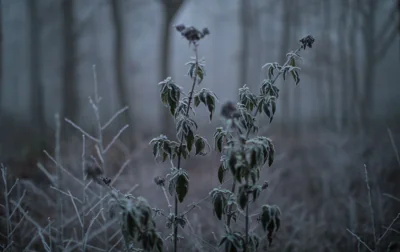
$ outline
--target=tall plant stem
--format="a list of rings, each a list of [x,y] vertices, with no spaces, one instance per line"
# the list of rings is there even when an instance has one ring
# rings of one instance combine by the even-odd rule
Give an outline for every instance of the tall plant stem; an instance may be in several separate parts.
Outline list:
[[[196,73],[193,78],[193,82],[192,86],[191,91],[189,94],[188,106],[185,112],[185,116],[188,117],[190,108],[197,79],[198,65],[198,55],[197,46],[199,46],[195,43],[194,42],[195,62],[195,73]],[[177,168],[179,171],[181,164],[182,151],[183,143],[183,139],[184,135],[182,133],[181,135],[179,148],[179,152],[177,156]],[[174,252],[178,251],[177,250],[178,227],[178,226],[175,219],[174,224]],[[175,197],[175,202],[174,206],[175,210],[175,218],[177,218],[178,214],[178,199],[176,194]]]

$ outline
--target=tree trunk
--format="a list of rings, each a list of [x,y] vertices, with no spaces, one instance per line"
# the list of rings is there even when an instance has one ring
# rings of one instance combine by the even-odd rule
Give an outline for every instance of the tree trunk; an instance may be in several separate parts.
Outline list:
[[[2,25],[3,27],[2,13],[3,11],[2,0],[0,0],[0,116],[2,112],[2,110],[1,105],[2,107],[2,102],[3,80],[3,73],[2,75],[3,69],[3,30]]]
[[[346,39],[346,43],[339,43],[340,51],[340,62],[339,70],[341,78],[341,82],[340,86],[341,90],[341,109],[342,113],[340,119],[341,119],[340,124],[342,132],[346,132],[349,128],[349,119],[351,118],[350,114],[351,114],[350,108],[351,104],[350,105],[349,98],[353,96],[350,93],[349,87],[353,84],[349,80],[349,70],[348,72],[349,66],[348,61],[349,57],[348,52],[349,52],[348,47],[348,39]],[[337,34],[342,38],[346,38],[347,30],[349,24],[348,22],[348,18],[351,13],[349,10],[350,7],[347,0],[341,0],[341,13],[339,23],[337,29]]]
[[[329,53],[324,53],[325,59],[325,79],[328,86],[328,111],[327,122],[330,127],[332,127],[332,130],[336,130],[336,103],[337,97],[335,94],[335,85],[333,76],[332,65],[333,60],[332,59],[332,55],[333,51]],[[332,31],[332,24],[331,20],[332,5],[330,0],[322,1],[324,7],[323,11],[324,15],[324,29],[326,38],[326,48],[333,48],[332,42],[329,36]]]
[[[161,32],[161,37],[160,44],[161,48],[160,71],[160,75],[159,81],[163,80],[171,75],[170,63],[171,57],[171,53],[170,49],[171,45],[170,36],[172,25],[174,19],[176,14],[180,8],[183,3],[183,0],[163,0],[164,8],[164,15],[163,24]],[[162,105],[161,110],[161,120],[164,134],[169,137],[174,136],[174,132],[173,121],[171,116],[169,110]]]
[[[63,0],[62,4],[63,20],[63,38],[64,42],[63,55],[64,64],[63,69],[63,75],[62,92],[63,102],[62,119],[66,117],[76,122],[78,118],[79,107],[79,103],[77,85],[78,87],[76,75],[77,57],[76,35],[74,31],[75,27],[74,8],[75,0]]]
[[[364,79],[363,77],[364,95],[361,105],[362,113],[362,124],[364,129],[364,133],[369,134],[371,127],[371,116],[374,112],[374,92],[375,70],[376,63],[375,50],[375,34],[376,4],[375,0],[369,0],[366,4],[367,9],[365,10],[363,22],[362,27],[363,31],[364,51],[365,58],[363,67],[363,71]]]
[[[293,120],[291,130],[292,134],[297,138],[301,139],[302,135],[303,125],[302,125],[304,120],[302,120],[302,109],[301,88],[296,88],[299,86],[295,86],[295,88],[293,91],[294,96],[293,97],[292,111],[294,112],[293,115]],[[297,11],[293,11],[292,18],[292,26],[296,25],[296,27],[301,27],[301,20],[302,22],[301,12]],[[298,11],[299,5],[298,1],[294,1],[293,3],[292,1],[292,8]],[[296,28],[294,33],[296,35],[294,36],[299,37],[299,31],[298,33]],[[290,89],[292,89],[294,85],[290,85]],[[301,71],[298,73],[301,75]],[[285,85],[289,84],[291,83],[285,83],[287,84]]]
[[[44,103],[41,68],[42,64],[41,56],[42,58],[40,41],[41,31],[40,17],[38,13],[39,10],[37,1],[28,1],[28,15],[30,23],[29,35],[30,39],[30,71],[31,93],[31,103],[30,107],[31,119],[34,128],[39,137],[39,147],[42,151],[44,147],[46,128],[44,109]]]
[[[282,27],[280,43],[281,44],[279,60],[282,65],[287,59],[286,55],[288,52],[290,46],[291,34],[291,6],[292,2],[289,0],[281,0],[282,6],[282,22],[281,20]],[[289,90],[288,83],[283,83],[280,94],[282,98],[279,103],[281,104],[282,114],[281,112],[282,118],[282,124],[281,128],[282,134],[289,134],[288,124],[291,118],[289,113],[290,109],[290,95]]]
[[[114,60],[115,82],[117,89],[118,98],[121,108],[126,106],[130,106],[129,97],[133,95],[126,90],[127,84],[126,77],[124,72],[125,66],[125,47],[124,24],[124,19],[122,1],[110,0],[111,8],[111,14],[114,28],[115,32],[114,49]],[[122,115],[122,120],[124,125],[129,124],[130,128],[129,132],[131,133],[129,138],[126,143],[129,148],[134,148],[135,140],[135,128],[133,124],[134,123],[130,115],[131,110],[130,110]]]
[[[350,131],[355,133],[360,131],[362,126],[361,113],[361,109],[360,105],[362,97],[359,86],[360,85],[358,72],[359,72],[357,60],[359,56],[357,49],[357,39],[356,39],[358,27],[357,9],[358,5],[353,3],[350,8],[351,12],[350,14],[351,20],[351,25],[348,33],[349,43],[349,50],[350,54],[349,56],[350,88],[349,99],[348,103],[349,107],[346,108],[351,112]]]
[[[250,21],[251,23],[250,16],[250,5],[248,0],[241,0],[239,8],[239,15],[241,24],[240,37],[241,42],[240,47],[240,56],[238,73],[239,75],[238,81],[239,79],[238,88],[242,88],[244,84],[248,84],[248,69],[249,47],[249,37]]]

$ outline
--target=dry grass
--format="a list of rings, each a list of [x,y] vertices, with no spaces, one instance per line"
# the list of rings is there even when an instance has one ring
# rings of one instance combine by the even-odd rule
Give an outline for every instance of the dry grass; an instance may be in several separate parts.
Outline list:
[[[271,181],[269,189],[260,202],[280,205],[283,213],[281,229],[278,233],[270,251],[358,251],[367,251],[365,246],[372,248],[378,239],[380,248],[387,248],[390,242],[399,240],[400,224],[393,221],[400,210],[399,191],[400,165],[395,143],[398,136],[391,134],[374,142],[374,151],[368,155],[368,159],[362,159],[365,152],[365,141],[325,134],[302,138],[311,140],[284,139],[275,134],[278,144],[279,154],[274,168],[265,172],[265,179]],[[31,249],[42,250],[43,243],[40,238],[37,225],[43,229],[56,218],[56,197],[65,197],[65,210],[64,236],[76,241],[81,235],[81,219],[77,217],[74,204],[81,193],[79,182],[64,174],[66,180],[62,191],[72,194],[67,196],[45,185],[32,184],[29,180],[19,180],[18,193],[14,190],[8,202],[13,202],[22,211],[14,211],[19,215],[12,218],[13,227],[23,218],[24,225],[18,225],[14,237],[21,245],[30,243],[34,233],[37,237]],[[167,205],[162,190],[154,185],[153,178],[167,173],[168,167],[164,164],[158,164],[153,161],[150,148],[144,143],[136,153],[115,155],[109,167],[121,167],[123,158],[131,161],[121,173],[118,169],[110,169],[107,175],[112,177],[119,174],[114,186],[126,192],[134,188],[133,194],[144,196],[154,207],[166,209]],[[189,214],[189,225],[181,233],[185,238],[181,245],[190,251],[213,251],[224,228],[212,213],[211,206],[207,200],[200,207]],[[192,178],[187,202],[197,201],[205,197],[211,189],[219,185],[215,175],[218,165],[218,158],[210,157],[207,162],[200,163],[194,160],[185,164]],[[63,167],[78,178],[81,172],[79,164],[80,150],[76,147],[78,143],[70,143],[69,148],[63,148]],[[115,249],[122,249],[117,223],[105,226],[109,229],[110,248],[119,241]],[[87,248],[91,251],[103,246],[100,236],[89,239]],[[105,224],[100,222],[92,225],[91,229],[93,233],[100,232]],[[166,236],[170,230],[165,229],[164,220],[160,218],[158,224],[159,229]],[[368,187],[366,186],[364,163],[368,164]],[[86,217],[86,228],[90,225],[92,214]],[[93,194],[88,201],[99,202]],[[48,235],[43,232],[43,237],[49,245]],[[2,234],[6,234],[6,225],[2,225]],[[371,209],[373,209],[374,225],[371,220]],[[96,187],[92,185],[87,189],[95,191]],[[23,199],[19,205],[18,200],[23,194]],[[6,217],[2,208],[2,216]]]

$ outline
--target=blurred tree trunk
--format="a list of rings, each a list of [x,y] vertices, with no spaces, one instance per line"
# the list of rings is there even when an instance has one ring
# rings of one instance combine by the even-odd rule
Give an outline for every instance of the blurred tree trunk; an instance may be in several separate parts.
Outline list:
[[[280,45],[281,43],[279,61],[282,65],[287,59],[286,54],[289,52],[290,42],[292,38],[291,33],[292,31],[291,27],[292,21],[292,0],[281,0],[281,16],[282,20],[281,21],[282,28],[281,29],[281,34]],[[289,134],[289,127],[288,125],[291,120],[289,112],[290,110],[290,97],[289,88],[286,82],[282,84],[280,95],[284,98],[280,100],[282,112],[282,117],[281,134]]]
[[[374,93],[375,69],[376,65],[375,48],[375,34],[376,29],[375,25],[376,17],[376,0],[367,0],[361,4],[365,6],[360,6],[362,14],[363,19],[362,28],[362,34],[364,45],[364,52],[363,77],[363,87],[364,95],[361,104],[361,108],[362,122],[363,130],[368,134],[370,129],[371,117],[374,107],[374,99],[373,95]]]
[[[34,128],[39,137],[39,147],[41,151],[45,148],[44,144],[46,132],[45,114],[44,107],[44,99],[42,81],[42,74],[41,70],[42,64],[42,58],[40,38],[41,36],[41,25],[39,11],[38,1],[28,1],[27,14],[29,18],[29,30],[30,46],[29,50],[30,54],[29,58],[30,60],[30,67],[31,97],[30,106],[31,120]]]
[[[171,46],[170,35],[173,21],[177,13],[183,4],[185,0],[161,0],[164,8],[164,15],[162,27],[161,32],[161,37],[160,44],[161,48],[160,69],[160,74],[159,81],[163,80],[171,75],[170,63],[171,59]],[[161,111],[161,121],[163,126],[163,130],[164,134],[170,137],[174,135],[173,130],[174,132],[173,122],[172,118],[168,109],[166,109],[162,104]]]
[[[300,138],[302,137],[303,125],[304,120],[302,120],[302,110],[303,106],[301,97],[301,88],[296,88],[293,91],[294,96],[293,97],[293,103],[292,105],[293,115],[292,119],[294,120],[291,125],[292,125],[291,130],[292,134],[297,137]],[[296,11],[293,11],[292,16],[292,26],[298,27],[302,27],[302,17],[300,13],[303,13],[299,11],[298,11],[300,7],[298,1],[294,1],[293,3],[292,1],[292,8]],[[294,30],[293,33],[298,39],[301,36],[297,29]],[[290,89],[294,88],[293,87],[289,81],[286,85],[291,85]],[[300,75],[302,74],[300,70]]]
[[[364,133],[369,134],[371,131],[372,116],[375,108],[375,96],[374,98],[375,91],[374,87],[376,75],[376,66],[378,65],[379,61],[383,59],[391,45],[395,39],[397,34],[397,24],[393,22],[396,15],[398,3],[394,3],[393,8],[386,19],[384,23],[379,29],[376,23],[378,12],[380,8],[384,4],[383,1],[367,0],[366,1],[358,0],[358,13],[360,14],[362,22],[361,27],[362,35],[364,46],[363,78],[363,94],[360,105],[363,130]]]
[[[397,0],[397,18],[398,22],[397,27],[398,38],[399,42],[398,44],[399,58],[400,61],[400,0]]]
[[[249,86],[254,93],[258,93],[263,75],[262,74],[261,67],[264,63],[262,62],[264,51],[263,53],[262,33],[263,31],[261,25],[261,10],[264,6],[258,1],[248,1],[247,5],[249,5],[248,17],[249,19],[250,32],[249,37],[248,48],[248,52],[250,59],[247,59],[250,61],[247,67],[248,76],[247,81]]]
[[[120,108],[130,105],[129,101],[129,97],[134,95],[127,92],[127,83],[124,68],[125,70],[125,44],[124,27],[123,2],[115,0],[110,0],[111,8],[111,15],[115,33],[114,46],[114,60],[115,82],[117,89],[118,99],[120,104]],[[136,133],[135,128],[133,124],[134,122],[130,115],[134,111],[130,110],[124,113],[121,117],[124,125],[129,124],[130,128],[129,130],[130,134],[130,138],[126,142],[129,148],[134,148],[135,142],[135,137]]]
[[[241,0],[239,8],[239,16],[241,25],[240,26],[240,41],[241,39],[240,48],[239,67],[238,72],[239,76],[238,77],[239,82],[238,84],[238,88],[242,88],[244,84],[248,84],[248,69],[249,47],[249,38],[251,22],[250,18],[251,5],[248,0]]]
[[[3,84],[2,86],[3,80],[3,73],[2,75],[3,69],[3,27],[2,29],[3,24],[2,20],[3,14],[2,16],[3,9],[2,0],[0,0],[0,115],[2,112],[2,107],[1,109],[2,103],[2,92]]]
[[[66,117],[73,121],[77,121],[78,117],[79,108],[78,89],[78,85],[76,76],[77,58],[77,49],[76,40],[77,40],[75,31],[76,27],[75,23],[74,10],[75,0],[63,0],[62,3],[63,29],[63,39],[64,43],[63,54],[64,66],[63,64],[62,103],[63,101],[62,120]],[[65,130],[63,136],[66,137]]]
[[[357,44],[357,40],[359,21],[358,22],[357,11],[358,5],[353,0],[350,7],[351,24],[347,36],[349,39],[349,62],[350,80],[350,84],[349,107],[347,108],[350,112],[351,117],[350,126],[350,132],[358,133],[362,126],[360,106],[360,100],[362,97],[360,90],[358,60],[359,56]]]
[[[341,84],[340,82],[341,94],[341,112],[342,110],[340,125],[342,131],[346,132],[349,128],[350,124],[349,121],[351,117],[351,104],[348,98],[352,97],[350,86],[352,84],[349,80],[349,63],[348,65],[349,54],[348,43],[349,41],[347,36],[349,24],[348,19],[349,15],[351,15],[350,8],[348,0],[341,0],[341,10],[339,21],[337,28],[337,33],[339,37],[345,39],[345,43],[339,43],[339,58],[340,62],[339,67],[340,76]]]
[[[326,120],[326,126],[330,126],[332,130],[336,130],[336,103],[337,97],[335,94],[335,86],[333,75],[333,59],[332,54],[334,54],[334,49],[331,38],[332,26],[332,7],[331,0],[322,1],[323,6],[324,28],[324,39],[326,48],[331,48],[330,50],[325,52],[324,55],[325,66],[324,68],[326,84],[328,85],[328,114]]]

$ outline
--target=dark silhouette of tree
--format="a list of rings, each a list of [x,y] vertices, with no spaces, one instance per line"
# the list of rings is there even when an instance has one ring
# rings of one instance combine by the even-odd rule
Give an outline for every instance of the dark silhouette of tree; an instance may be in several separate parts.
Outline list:
[[[327,94],[328,102],[328,113],[325,119],[326,125],[324,126],[329,126],[332,130],[336,130],[336,102],[338,98],[335,94],[335,88],[336,86],[334,82],[333,70],[332,65],[333,67],[333,60],[332,56],[333,54],[331,50],[324,50],[324,56],[323,54],[325,68],[324,69],[324,79],[326,84],[328,88],[328,96]],[[333,48],[333,44],[330,35],[333,32],[332,27],[332,8],[333,6],[331,0],[322,0],[323,10],[323,20],[324,36],[322,44],[323,44],[328,48]]]
[[[2,83],[3,83],[3,62],[3,30],[2,26],[3,24],[3,20],[2,22],[3,17],[2,13],[3,9],[2,0],[0,0],[0,112],[1,114],[2,95],[3,87]]]
[[[173,24],[172,23],[177,13],[183,4],[185,0],[159,0],[162,4],[164,10],[163,21],[161,32],[160,43],[161,50],[160,67],[160,75],[159,80],[161,81],[171,75],[170,64],[171,55],[170,46],[171,48],[170,37],[171,29]],[[161,109],[161,120],[163,127],[163,132],[168,136],[173,136],[173,126],[170,115],[168,110],[163,107]]]
[[[63,59],[64,63],[63,68],[62,91],[62,104],[63,102],[62,111],[62,118],[66,117],[74,121],[77,121],[78,114],[79,110],[78,87],[76,72],[77,62],[77,47],[76,43],[77,37],[74,13],[75,0],[62,0],[63,36]]]
[[[281,0],[281,21],[282,29],[280,33],[281,34],[280,43],[279,62],[285,62],[287,58],[286,59],[286,55],[289,49],[290,45],[292,29],[292,0]],[[287,84],[283,85],[280,93],[282,97],[281,102],[281,106],[282,112],[281,111],[282,120],[281,131],[284,135],[289,132],[288,126],[286,121],[289,119],[290,104],[289,93],[289,89]]]
[[[248,76],[249,42],[250,33],[251,19],[250,13],[251,7],[250,1],[246,0],[241,0],[239,8],[239,16],[241,24],[240,29],[240,41],[241,39],[240,48],[240,53],[239,64],[238,75],[239,73],[238,80],[239,80],[238,87],[241,88],[244,84],[248,84]]]
[[[391,45],[394,41],[397,35],[397,24],[393,22],[397,12],[397,5],[394,6],[381,27],[377,27],[377,19],[379,11],[385,3],[385,1],[365,0],[357,0],[357,10],[361,20],[360,26],[361,30],[364,52],[364,56],[362,68],[363,78],[362,82],[363,86],[362,94],[359,106],[361,115],[362,132],[369,134],[371,127],[371,116],[375,107],[375,94],[376,68],[377,64],[383,59]]]
[[[28,8],[27,8],[29,20],[29,34],[30,42],[29,46],[30,58],[30,78],[31,88],[30,107],[31,119],[33,127],[38,135],[40,140],[39,147],[40,149],[44,149],[44,144],[46,132],[45,114],[44,107],[44,100],[41,69],[42,63],[42,56],[40,39],[41,35],[41,27],[42,27],[40,19],[38,1],[28,1]]]
[[[134,95],[127,92],[127,84],[125,72],[125,51],[124,20],[124,11],[123,1],[110,0],[111,8],[111,16],[115,34],[114,45],[114,60],[115,82],[117,89],[118,99],[121,107],[130,106],[129,97]],[[130,128],[130,139],[127,140],[126,143],[130,148],[134,148],[135,140],[135,129],[133,123],[134,123],[129,113],[125,113],[121,115],[124,124],[129,124]]]
[[[302,135],[302,125],[303,123],[301,119],[302,111],[303,113],[302,107],[301,90],[296,89],[298,90],[294,90],[293,101],[291,109],[292,109],[294,117],[292,118],[293,120],[291,123],[292,126],[290,132],[296,136],[299,137],[303,136]],[[299,1],[296,1],[292,2],[292,9],[295,10],[292,14],[292,26],[295,30],[296,31],[292,31],[295,37],[301,37],[305,35],[299,33],[297,28],[302,26],[301,25],[302,21],[302,16],[300,11],[299,10]],[[291,83],[285,83],[286,86]],[[289,90],[292,90],[292,87],[289,87]]]
[[[350,4],[348,0],[340,0],[340,10],[339,21],[337,27],[337,35],[342,38],[347,38],[344,43],[340,43],[337,45],[339,48],[339,56],[340,64],[338,64],[338,69],[340,73],[340,82],[341,104],[341,109],[340,126],[342,131],[348,131],[351,124],[350,121],[352,117],[351,109],[351,105],[350,98],[352,98],[350,85],[353,83],[350,81],[349,68],[349,56],[350,52],[349,47],[349,40],[347,36],[352,34],[348,34],[350,25],[349,20],[351,20]]]

